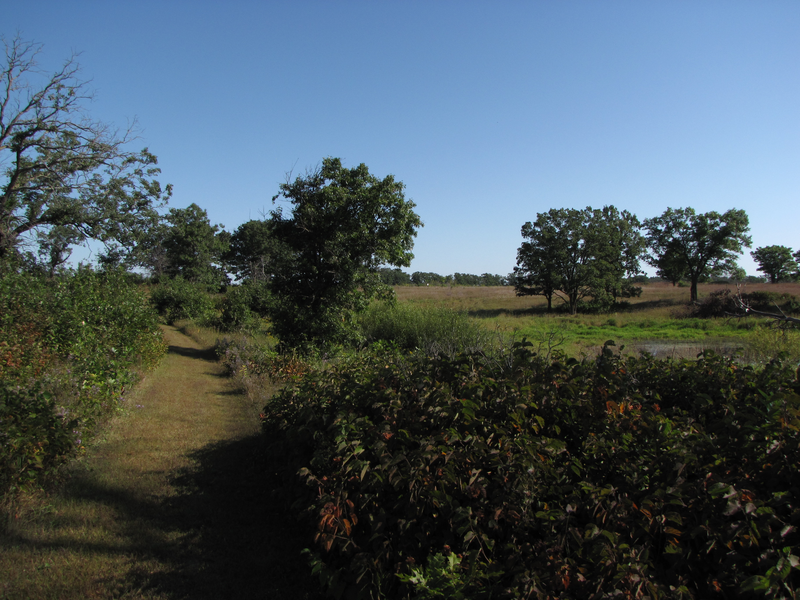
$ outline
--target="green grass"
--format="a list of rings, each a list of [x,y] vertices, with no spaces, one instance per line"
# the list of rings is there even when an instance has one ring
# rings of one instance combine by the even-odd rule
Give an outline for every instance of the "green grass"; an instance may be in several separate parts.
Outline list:
[[[192,598],[204,599],[232,597],[314,598],[315,583],[301,554],[300,536],[293,518],[287,518],[285,499],[270,493],[277,484],[271,477],[274,467],[265,451],[258,413],[263,408],[232,387],[212,351],[169,328],[166,335],[171,348],[162,365],[128,396],[128,414],[116,416],[83,459],[70,465],[61,488],[23,498],[6,507],[8,516],[0,530],[0,596],[1,600],[115,598],[161,600]]]
[[[554,300],[554,311],[548,314],[543,297],[516,297],[512,288],[429,287],[403,286],[395,288],[400,303],[427,309],[450,309],[464,312],[490,332],[500,332],[519,340],[525,338],[541,346],[554,347],[574,356],[595,352],[606,340],[614,340],[618,347],[624,345],[631,351],[646,349],[655,342],[674,342],[673,354],[692,357],[705,348],[728,352],[743,347],[745,356],[762,358],[784,347],[794,357],[793,343],[764,343],[760,331],[771,322],[760,317],[702,319],[686,317],[689,289],[663,284],[644,285],[642,297],[630,299],[626,306],[610,314],[585,314],[571,315],[558,311],[559,305]],[[747,287],[743,292],[764,291],[800,296],[800,284],[760,284]],[[701,299],[726,285],[701,284],[699,290]]]

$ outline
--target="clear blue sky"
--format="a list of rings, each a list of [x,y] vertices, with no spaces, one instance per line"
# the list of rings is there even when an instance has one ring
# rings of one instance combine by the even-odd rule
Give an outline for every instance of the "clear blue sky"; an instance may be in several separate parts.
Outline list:
[[[531,1],[198,1],[1,1],[0,33],[45,44],[40,63],[50,71],[74,51],[96,94],[91,115],[122,127],[136,116],[142,131],[138,144],[159,156],[163,182],[175,185],[171,206],[198,204],[229,231],[272,208],[271,199],[288,172],[301,173],[327,156],[340,157],[347,167],[364,162],[373,174],[401,179],[425,224],[417,238],[411,271],[508,273],[513,269],[523,223],[554,207],[617,206],[646,219],[667,209],[690,206],[701,212],[743,208],[750,218],[753,247],[778,244],[800,249],[800,4],[797,0]],[[740,262],[751,275],[757,272],[747,251]]]

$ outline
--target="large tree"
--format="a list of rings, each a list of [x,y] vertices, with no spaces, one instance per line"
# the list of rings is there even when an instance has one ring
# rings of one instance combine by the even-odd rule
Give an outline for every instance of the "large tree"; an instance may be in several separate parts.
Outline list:
[[[212,225],[205,210],[194,203],[183,209],[171,208],[165,219],[169,226],[161,233],[165,259],[164,274],[174,277],[180,276],[186,280],[211,286],[218,286],[227,279],[222,267],[223,257],[228,248],[229,236],[220,225]]]
[[[3,40],[7,62],[0,72],[0,237],[0,260],[15,253],[21,241],[36,242],[35,232],[43,233],[42,240],[54,239],[47,232],[58,228],[57,239],[71,243],[94,239],[106,242],[113,240],[124,246],[133,246],[142,232],[158,220],[157,208],[164,203],[171,193],[170,185],[163,189],[154,177],[159,173],[156,157],[146,150],[131,152],[127,147],[133,136],[131,130],[121,133],[87,116],[85,106],[90,97],[85,84],[78,79],[78,67],[74,57],[66,61],[62,68],[44,79],[40,78],[36,58],[42,47],[16,38],[10,42]]]
[[[391,294],[391,289],[381,282],[379,268],[383,265],[407,267],[412,259],[413,239],[422,223],[414,210],[415,204],[404,197],[404,184],[390,176],[380,179],[372,175],[364,164],[347,170],[338,158],[325,158],[320,167],[280,186],[280,193],[273,199],[285,198],[292,206],[288,216],[279,208],[272,212],[271,219],[275,237],[284,247],[283,258],[275,267],[270,288],[273,296],[270,312],[273,329],[285,347],[323,346],[351,341],[353,334],[353,314],[367,306],[369,299],[382,292]]]
[[[749,220],[744,210],[731,209],[722,214],[714,211],[698,215],[693,208],[667,209],[661,216],[645,220],[643,225],[647,231],[647,241],[651,251],[646,261],[663,272],[665,261],[678,265],[683,265],[685,275],[691,282],[690,297],[693,302],[698,300],[697,286],[700,280],[714,272],[728,271],[736,266],[737,256],[742,253],[742,247],[750,247]]]
[[[544,295],[548,302],[548,310],[552,310],[552,298],[561,297],[573,315],[583,299],[590,297],[599,305],[609,306],[619,297],[631,293],[624,281],[639,272],[639,258],[644,248],[643,238],[639,233],[639,223],[635,216],[625,210],[621,212],[611,205],[600,209],[552,209],[546,213],[539,213],[535,222],[525,222],[521,231],[524,241],[518,250],[514,278],[515,290],[518,295]]]
[[[225,257],[228,268],[239,281],[268,281],[271,277],[274,267],[281,258],[282,245],[276,238],[273,232],[273,220],[251,220],[242,224],[231,234],[230,245]]]
[[[785,246],[775,245],[764,247],[760,247],[750,253],[753,258],[759,265],[757,270],[762,272],[769,277],[770,283],[775,283],[793,276],[797,270],[798,266],[796,261],[792,254],[791,248]]]

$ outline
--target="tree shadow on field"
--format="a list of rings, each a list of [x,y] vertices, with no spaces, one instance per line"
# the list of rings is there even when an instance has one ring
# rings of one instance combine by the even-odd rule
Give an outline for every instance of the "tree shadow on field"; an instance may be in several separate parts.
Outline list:
[[[200,349],[169,345],[168,348],[168,352],[172,354],[176,354],[181,356],[213,362],[216,362],[217,357],[213,348],[207,349]]]
[[[300,551],[307,545],[302,528],[274,490],[281,487],[271,480],[263,436],[259,434],[242,439],[211,444],[191,454],[196,466],[178,471],[171,482],[179,494],[163,502],[158,513],[158,527],[180,533],[180,541],[170,549],[172,556],[164,558],[171,568],[159,573],[134,573],[130,582],[136,588],[170,598],[192,599],[254,598],[313,600],[324,598]]]
[[[504,315],[511,317],[540,316],[551,314],[560,314],[563,312],[555,307],[552,312],[548,313],[546,305],[519,309],[497,308],[499,309],[474,309],[466,311],[468,316],[476,318],[495,318]]]

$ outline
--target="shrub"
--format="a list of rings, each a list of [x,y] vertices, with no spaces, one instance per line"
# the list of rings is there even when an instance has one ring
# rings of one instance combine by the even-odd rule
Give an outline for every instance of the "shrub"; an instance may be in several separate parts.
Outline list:
[[[454,356],[459,353],[491,352],[495,340],[491,333],[464,313],[446,308],[422,308],[410,304],[390,303],[373,303],[365,313],[360,316],[358,322],[365,340],[368,344],[380,341],[393,343],[403,350],[419,350],[430,356]]]
[[[602,597],[715,598],[748,597],[750,590],[784,598],[800,586],[800,492],[795,474],[800,456],[800,383],[797,372],[777,359],[762,368],[743,367],[707,351],[698,361],[660,361],[648,356],[620,358],[607,343],[597,361],[545,360],[518,344],[511,369],[465,357],[450,359],[384,352],[355,356],[305,376],[276,395],[264,410],[263,427],[275,458],[275,469],[285,472],[287,497],[306,510],[314,567],[332,596],[355,598],[427,598],[451,596],[470,598],[598,598]]]
[[[220,322],[223,329],[229,331],[240,329],[247,329],[260,328],[262,318],[266,315],[269,303],[269,291],[265,282],[254,282],[228,288],[222,307]]]
[[[100,420],[115,410],[124,399],[124,392],[137,378],[138,371],[153,366],[166,350],[156,316],[142,290],[128,282],[124,274],[114,271],[97,273],[89,269],[80,269],[51,279],[28,273],[6,272],[0,282],[0,418],[3,422],[0,448],[0,463],[4,472],[0,478],[0,495],[38,481],[78,449]]]
[[[207,290],[207,286],[186,281],[180,276],[155,285],[151,291],[151,301],[156,310],[163,316],[168,324],[173,324],[177,321],[184,319],[190,319],[195,321],[199,324],[206,324],[214,321],[217,315],[215,302]]]
[[[787,293],[779,293],[767,291],[757,291],[743,294],[742,299],[754,309],[773,313],[777,312],[776,308],[790,313],[797,312],[800,307],[800,302],[794,295]]]

